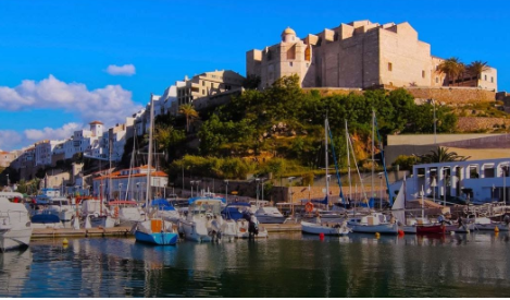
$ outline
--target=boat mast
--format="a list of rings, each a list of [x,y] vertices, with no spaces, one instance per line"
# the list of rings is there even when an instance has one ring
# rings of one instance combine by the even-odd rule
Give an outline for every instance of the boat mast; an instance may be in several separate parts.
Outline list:
[[[347,156],[348,172],[348,176],[349,194],[348,199],[350,198],[352,194],[351,183],[351,171],[350,167],[351,165],[350,160],[349,141],[349,135],[347,123],[347,120],[345,120],[345,128],[346,138]]]
[[[130,167],[128,173],[128,179],[126,191],[125,199],[127,202],[128,196],[128,191],[131,191],[132,194],[132,186],[131,188],[132,183],[131,179],[132,173],[134,166],[134,160],[136,144],[135,145],[136,137],[136,126],[134,126],[133,139],[133,146],[130,163]],[[133,195],[131,194],[132,199],[134,199]]]
[[[112,171],[111,173],[112,165],[111,157],[112,155],[112,138],[113,130],[109,130],[109,136],[108,134],[109,140],[109,181],[108,186],[109,184],[108,202],[112,200]]]
[[[374,193],[374,183],[375,163],[374,157],[375,147],[375,112],[373,109],[372,114],[372,165],[371,184],[371,198],[373,199],[375,194]]]
[[[329,129],[327,116],[326,114],[325,125],[325,171],[326,177],[325,175],[326,183],[326,209],[330,208],[329,207],[329,190],[328,171],[328,163],[329,165],[328,158],[328,129]]]
[[[146,210],[148,211],[149,209],[150,187],[151,165],[152,163],[152,149],[153,127],[153,116],[154,112],[153,103],[153,94],[151,93],[150,103],[150,107],[149,134],[148,157],[147,174],[146,195]]]

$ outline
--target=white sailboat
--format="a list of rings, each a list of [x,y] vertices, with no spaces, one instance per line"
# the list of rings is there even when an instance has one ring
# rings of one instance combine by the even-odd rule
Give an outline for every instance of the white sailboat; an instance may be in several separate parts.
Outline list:
[[[136,241],[159,245],[176,245],[178,238],[178,234],[173,223],[163,219],[163,218],[156,216],[149,217],[146,212],[146,220],[142,222],[137,223],[136,227],[135,236]],[[154,110],[153,97],[151,93],[150,112],[150,121],[149,138],[147,182],[146,187],[146,202],[145,206],[148,213],[149,207],[149,202],[151,191],[151,180],[150,180],[152,164],[152,145],[154,121]]]
[[[315,223],[301,220],[301,224],[302,232],[310,234],[314,234],[321,235],[319,234],[330,235],[338,235],[336,236],[347,235],[351,230],[347,226],[347,222],[342,222],[337,224],[331,225],[322,222],[321,216],[315,218]],[[325,159],[326,181],[326,208],[328,208],[329,200],[329,192],[328,169],[328,133],[329,127],[328,120],[326,117],[325,122]],[[309,205],[312,203],[308,201],[307,206],[313,209],[313,205]],[[333,214],[335,218],[339,218],[339,215]]]

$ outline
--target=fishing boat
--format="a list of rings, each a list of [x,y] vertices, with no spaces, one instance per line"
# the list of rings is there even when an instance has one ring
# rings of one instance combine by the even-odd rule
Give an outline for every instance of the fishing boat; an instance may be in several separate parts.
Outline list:
[[[302,232],[309,234],[321,235],[320,234],[336,236],[344,236],[348,234],[352,230],[347,226],[347,222],[345,220],[344,222],[331,225],[331,224],[316,223],[301,221]]]
[[[133,226],[135,223],[140,222],[145,220],[144,214],[142,212],[136,201],[122,200],[115,200],[108,203],[110,209],[109,209],[113,218],[115,226]]]
[[[349,227],[352,227],[353,232],[362,233],[369,233],[392,234],[398,234],[399,227],[397,222],[395,218],[391,218],[388,221],[386,215],[381,213],[375,212],[368,215],[362,216],[350,217],[347,223]]]
[[[4,252],[5,251],[22,247],[26,247],[29,245],[33,229],[32,228],[28,212],[24,204],[20,203],[23,198],[23,194],[17,193],[0,193],[0,251]],[[9,198],[19,199],[12,203]]]
[[[226,224],[225,228],[234,229],[235,233],[235,237],[240,238],[250,238],[250,236],[254,238],[268,238],[268,233],[264,226],[259,226],[259,222],[258,219],[253,212],[250,211],[250,207],[251,207],[249,203],[238,202],[229,204],[222,210],[222,215]],[[223,234],[225,235],[230,234],[230,229],[229,232]]]
[[[100,227],[105,228],[111,228],[115,226],[115,221],[109,209],[104,201],[97,199],[84,199],[81,203],[81,210],[78,214],[83,217],[83,227],[87,229],[90,228]]]
[[[31,217],[32,227],[34,228],[64,228],[64,226],[60,219],[57,215],[53,214],[45,213],[41,213],[43,214],[37,214]]]
[[[266,204],[262,203],[257,206],[251,206],[254,211],[255,216],[261,224],[280,224],[284,223],[287,218],[279,211],[277,207],[265,205]]]
[[[471,222],[469,223],[461,223],[457,221],[458,222],[450,222],[450,224],[445,224],[447,233],[448,232],[463,233],[469,233],[475,230],[475,224]]]
[[[76,209],[69,199],[60,195],[60,191],[55,189],[51,189],[42,189],[43,194],[37,195],[34,200],[33,204],[29,208],[33,215],[40,213],[47,214],[45,213],[57,215],[61,222],[70,222],[75,217],[76,213]],[[40,206],[38,211],[32,210],[36,206]]]
[[[221,213],[223,204],[227,203],[224,198],[213,198],[205,196],[200,196],[191,198],[188,200],[189,206],[186,217],[180,220],[180,229],[185,239],[198,242],[207,242],[215,240],[220,240],[223,236],[231,238],[236,236],[236,229],[231,222],[230,226],[224,221]]]
[[[504,220],[498,222],[491,219],[487,217],[476,217],[474,223],[475,221],[475,228],[476,230],[487,231],[509,231],[510,229],[510,219],[506,216]]]
[[[151,191],[151,175],[153,143],[154,108],[153,98],[151,94],[150,113],[150,122],[148,154],[146,194],[145,205],[147,211],[145,215],[146,220],[142,222],[138,222],[135,226],[135,237],[136,241],[158,245],[176,245],[178,238],[177,227],[172,222],[166,221],[160,217],[148,214],[149,206],[149,202]]]

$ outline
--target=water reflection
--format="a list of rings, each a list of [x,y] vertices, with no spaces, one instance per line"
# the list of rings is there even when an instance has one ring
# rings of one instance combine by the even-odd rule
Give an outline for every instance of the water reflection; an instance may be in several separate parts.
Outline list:
[[[382,236],[378,239],[372,235],[355,234],[343,237],[327,237],[323,240],[298,233],[272,234],[268,240],[226,242],[221,244],[181,242],[176,246],[151,246],[137,243],[132,239],[73,239],[66,248],[58,240],[37,242],[24,252],[11,252],[0,254],[0,279],[4,284],[0,291],[0,296],[31,297],[165,297],[169,296],[190,297],[206,296],[241,297],[367,297],[382,296],[405,297],[451,297],[506,296],[510,291],[510,271],[506,264],[510,256],[508,234],[481,233],[438,236]]]
[[[20,251],[16,251],[1,253],[0,254],[0,294],[5,297],[19,297],[21,296],[24,284],[27,278],[32,260],[31,252],[27,250],[22,250]]]

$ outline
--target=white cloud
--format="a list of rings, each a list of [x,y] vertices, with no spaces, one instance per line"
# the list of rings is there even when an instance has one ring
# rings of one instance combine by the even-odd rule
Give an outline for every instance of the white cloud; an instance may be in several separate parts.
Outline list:
[[[107,73],[114,76],[119,76],[117,75],[126,76],[130,76],[135,74],[135,66],[132,64],[126,64],[122,66],[113,65],[109,65],[106,70]]]
[[[82,129],[85,126],[72,122],[63,125],[62,127],[54,129],[55,128],[46,127],[43,129],[26,129],[21,133],[11,130],[0,130],[0,149],[4,149],[8,151],[15,149],[19,149],[22,147],[27,146],[36,142],[47,139],[52,140],[64,140],[69,138],[73,135],[75,131]]]
[[[17,147],[23,140],[23,139],[22,135],[15,131],[11,130],[0,130],[0,148],[9,151]]]
[[[102,121],[107,126],[117,123],[123,123],[127,117],[139,110],[141,106],[133,102],[131,92],[123,89],[120,85],[108,85],[103,88],[92,90],[88,90],[85,84],[79,83],[66,83],[57,79],[52,74],[48,78],[38,82],[31,80],[25,80],[19,85],[13,88],[0,86],[0,110],[15,111],[34,109],[48,109],[63,110],[66,112],[73,113],[77,118],[77,123],[87,123],[94,120]]]
[[[24,131],[25,138],[33,142],[35,142],[46,139],[55,140],[61,140],[70,138],[74,133],[74,132],[83,128],[77,123],[69,123],[64,125],[60,128],[54,129],[49,127],[45,127],[45,128],[41,130],[35,129],[28,129]]]

